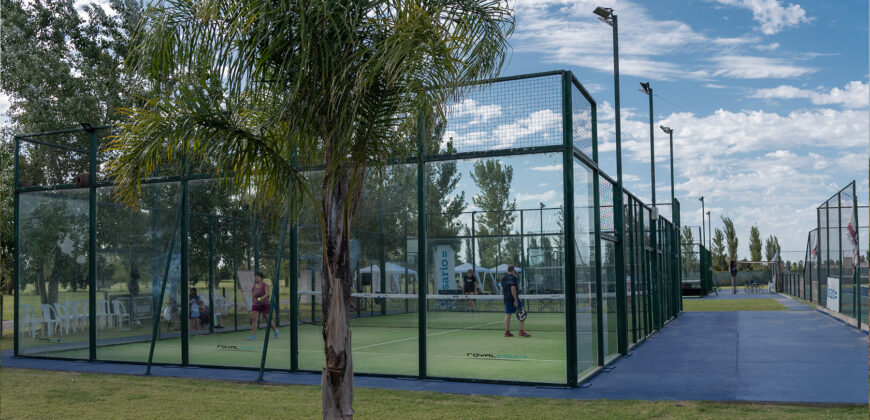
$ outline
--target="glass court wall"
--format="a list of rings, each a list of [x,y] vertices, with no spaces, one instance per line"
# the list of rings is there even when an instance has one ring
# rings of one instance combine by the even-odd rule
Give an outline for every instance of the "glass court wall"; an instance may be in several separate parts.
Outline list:
[[[782,275],[777,284],[778,289],[788,294],[816,303],[820,307],[847,316],[856,327],[866,328],[868,317],[867,303],[868,289],[868,268],[867,255],[862,255],[862,250],[867,250],[868,231],[866,226],[862,226],[860,209],[866,209],[866,206],[859,206],[856,193],[856,184],[853,180],[817,208],[817,227],[809,232],[804,263],[801,272],[792,271]]]
[[[449,106],[441,123],[421,124],[413,136],[424,155],[367,175],[351,236],[351,299],[348,314],[353,335],[354,368],[357,373],[466,380],[575,385],[647,337],[680,312],[679,226],[656,213],[598,168],[596,103],[570,72],[562,71],[498,79],[475,87],[459,102]],[[324,363],[322,334],[323,286],[321,231],[312,202],[304,202],[296,224],[253,214],[222,180],[169,167],[144,182],[137,208],[116,203],[112,181],[99,173],[107,128],[16,136],[16,275],[15,354],[22,356],[320,372]],[[267,326],[267,317],[251,320],[253,272],[263,272],[278,333]],[[509,265],[515,266],[518,299],[529,314],[523,324],[505,311],[513,296],[502,284]],[[323,172],[314,169],[306,173],[318,203]],[[45,160],[52,157],[63,170],[46,171]]]

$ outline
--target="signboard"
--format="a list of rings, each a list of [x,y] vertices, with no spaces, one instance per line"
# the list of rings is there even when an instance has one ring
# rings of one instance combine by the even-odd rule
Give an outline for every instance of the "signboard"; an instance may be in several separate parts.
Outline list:
[[[434,248],[433,263],[435,286],[435,290],[448,290],[454,288],[455,266],[455,252],[452,246],[448,245],[440,245]]]
[[[832,277],[828,277],[827,282],[827,300],[826,305],[828,309],[839,313],[840,290],[839,279]]]
[[[251,270],[239,270],[237,273],[239,285],[241,291],[248,310],[251,310],[252,306],[252,291],[254,284],[254,280],[255,272]]]

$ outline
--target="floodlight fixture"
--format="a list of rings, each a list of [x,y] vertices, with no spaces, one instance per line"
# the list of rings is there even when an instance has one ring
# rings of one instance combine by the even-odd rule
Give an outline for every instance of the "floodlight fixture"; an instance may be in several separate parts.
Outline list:
[[[668,134],[672,134],[673,133],[673,129],[670,128],[662,125],[660,127],[664,133]]]
[[[599,6],[592,12],[597,15],[598,15],[599,19],[610,26],[613,26],[613,8],[605,8]]]
[[[651,95],[652,91],[649,82],[640,82],[641,88],[641,92],[642,92],[648,95]]]
[[[87,132],[90,133],[96,132],[93,126],[89,123],[85,122],[80,122],[81,127]]]

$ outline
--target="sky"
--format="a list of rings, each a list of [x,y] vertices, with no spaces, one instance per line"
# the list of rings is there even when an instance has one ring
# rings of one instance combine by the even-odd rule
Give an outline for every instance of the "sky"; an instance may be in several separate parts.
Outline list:
[[[802,260],[808,233],[816,224],[815,208],[849,182],[857,180],[859,205],[867,205],[870,132],[868,76],[868,2],[862,0],[820,1],[738,0],[648,1],[520,0],[512,3],[517,24],[510,40],[512,51],[502,76],[562,69],[571,70],[598,102],[600,167],[615,178],[615,145],[612,30],[591,12],[596,6],[611,7],[618,16],[623,164],[625,187],[649,203],[650,194],[649,97],[639,91],[639,82],[650,82],[654,95],[656,201],[670,201],[668,137],[657,126],[664,125],[674,129],[674,194],[681,203],[683,225],[701,224],[701,196],[705,197],[706,210],[711,212],[713,229],[721,228],[720,215],[733,218],[740,238],[739,258],[748,257],[749,228],[757,223],[763,239],[772,234],[780,238],[784,259]]]
[[[661,0],[651,1],[512,0],[517,25],[510,39],[510,54],[502,76],[565,69],[570,70],[598,102],[600,168],[615,178],[615,145],[612,30],[591,13],[596,6],[612,7],[618,16],[624,182],[626,188],[648,203],[650,198],[649,97],[639,91],[639,82],[650,82],[654,92],[656,194],[658,203],[670,200],[668,137],[658,129],[659,124],[674,128],[674,194],[682,205],[682,225],[701,225],[701,195],[712,216],[712,228],[721,228],[720,216],[732,217],[740,238],[739,258],[748,257],[749,226],[757,223],[763,239],[772,234],[780,238],[784,259],[803,259],[808,231],[815,227],[815,207],[853,180],[857,181],[860,204],[867,205],[870,132],[868,70],[868,2],[864,0],[817,1],[745,0]],[[559,205],[560,165],[547,156],[519,166],[513,188],[520,208],[537,208],[540,202],[553,207]],[[0,94],[0,114],[8,111],[8,98]],[[533,123],[518,120],[513,127],[534,130]],[[463,185],[471,189],[469,176],[464,176]],[[870,236],[862,229],[862,244]]]

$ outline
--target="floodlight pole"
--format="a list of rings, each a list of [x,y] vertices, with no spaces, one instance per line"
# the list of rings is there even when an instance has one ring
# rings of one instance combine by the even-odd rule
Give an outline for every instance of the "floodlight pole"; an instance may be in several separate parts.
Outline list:
[[[654,126],[653,90],[648,82],[646,83],[641,83],[642,88],[641,91],[649,96],[649,116],[650,138],[651,189],[652,212],[654,218],[650,224],[650,244],[653,250],[653,254],[651,258],[651,271],[652,279],[651,283],[655,288],[653,292],[657,294],[661,292],[661,288],[659,284],[660,277],[658,271],[658,255],[657,234],[658,223],[655,191],[656,187],[655,178]],[[661,314],[661,308],[659,299],[654,299],[653,306],[653,310],[654,316],[653,323],[656,328],[660,328],[663,324]]]
[[[704,196],[702,196],[698,199],[701,201],[702,205],[702,214],[701,235],[701,244],[706,247],[705,232],[704,225],[705,219],[704,221],[705,207]]]
[[[711,216],[710,211],[706,211],[707,217],[708,228],[707,232],[708,250],[708,251],[712,249],[712,235],[711,220]]]
[[[621,130],[618,37],[618,18],[611,8],[598,7],[593,12],[604,22],[612,27],[613,47],[615,122],[616,168],[617,173],[616,180],[616,190],[613,197],[614,205],[614,234],[620,246],[615,255],[615,260],[617,283],[617,296],[618,326],[617,343],[618,351],[622,354],[628,354],[628,347],[627,320],[625,316],[627,306],[625,300],[625,286],[624,241],[624,205],[623,201],[624,195],[621,152]]]

